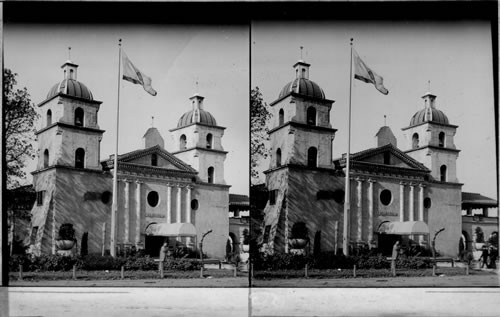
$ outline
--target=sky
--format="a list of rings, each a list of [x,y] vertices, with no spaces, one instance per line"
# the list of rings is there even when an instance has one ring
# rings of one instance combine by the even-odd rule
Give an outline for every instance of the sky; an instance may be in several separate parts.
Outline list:
[[[79,66],[77,74],[79,80],[90,89],[95,99],[103,102],[98,114],[98,123],[105,132],[101,144],[101,160],[114,153],[116,130],[116,120],[118,64],[118,38],[123,39],[123,49],[134,65],[151,78],[153,87],[159,94],[155,97],[148,95],[141,86],[121,80],[120,110],[119,154],[142,148],[142,136],[153,123],[165,140],[166,150],[172,150],[169,129],[175,128],[182,114],[192,109],[189,99],[196,92],[205,97],[203,108],[214,116],[218,125],[226,128],[222,141],[223,149],[228,152],[225,164],[225,179],[231,193],[248,194],[249,174],[248,164],[249,134],[248,102],[249,72],[249,26],[227,25],[97,25],[4,24],[4,66],[17,73],[18,87],[27,87],[33,102],[37,104],[43,101],[51,87],[64,78],[60,67],[68,58],[68,47],[71,47],[71,60]],[[28,162],[27,172],[34,171],[36,162]]]
[[[405,150],[407,146],[401,129],[408,126],[413,115],[424,107],[422,96],[430,90],[436,97],[436,108],[444,112],[452,125],[459,125],[454,139],[456,147],[461,150],[457,163],[457,178],[464,184],[463,191],[478,192],[495,199],[497,195],[496,182],[493,77],[491,33],[489,24],[483,21],[463,21],[450,22],[425,21],[419,22],[380,22],[358,21],[333,22],[321,21],[253,22],[251,28],[251,87],[259,86],[266,104],[276,100],[283,86],[295,78],[293,64],[301,58],[300,45],[303,46],[302,59],[311,64],[309,78],[323,89],[327,99],[335,100],[330,116],[333,128],[338,129],[334,143],[334,158],[347,151],[349,91],[350,39],[354,39],[354,48],[369,67],[384,78],[385,87],[389,90],[389,95],[384,95],[377,91],[374,86],[357,80],[353,80],[352,97],[352,120],[351,153],[375,147],[375,134],[384,124],[384,115],[388,116],[386,123],[396,136],[399,148]],[[266,160],[260,165],[262,170],[267,169],[269,164]]]

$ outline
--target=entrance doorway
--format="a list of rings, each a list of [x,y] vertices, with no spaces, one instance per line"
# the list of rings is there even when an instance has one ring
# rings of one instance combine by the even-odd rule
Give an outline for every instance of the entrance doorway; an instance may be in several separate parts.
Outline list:
[[[146,236],[145,239],[145,253],[151,257],[158,257],[162,246],[165,241],[168,241],[168,237],[162,236]]]
[[[378,248],[380,253],[385,256],[391,256],[392,254],[392,249],[394,245],[398,240],[402,241],[402,236],[400,235],[386,234],[379,234],[378,237]]]

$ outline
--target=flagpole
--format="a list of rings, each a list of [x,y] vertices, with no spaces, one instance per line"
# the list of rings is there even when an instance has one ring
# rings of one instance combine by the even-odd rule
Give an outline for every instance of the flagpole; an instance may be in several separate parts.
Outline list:
[[[350,78],[349,97],[348,120],[348,139],[346,161],[345,189],[344,215],[343,228],[343,254],[347,256],[349,255],[349,231],[350,209],[350,154],[351,132],[351,113],[352,79],[352,50],[353,40],[351,37],[350,48]]]
[[[111,219],[110,246],[110,255],[114,257],[116,256],[116,223],[117,213],[118,199],[117,195],[118,189],[118,181],[117,177],[118,163],[117,156],[118,158],[118,151],[119,129],[119,109],[120,103],[121,65],[121,53],[122,55],[121,45],[122,39],[119,39],[119,56],[118,79],[118,92],[117,96],[116,119],[116,138],[114,158],[113,171],[113,192],[112,196],[113,200],[112,205]]]

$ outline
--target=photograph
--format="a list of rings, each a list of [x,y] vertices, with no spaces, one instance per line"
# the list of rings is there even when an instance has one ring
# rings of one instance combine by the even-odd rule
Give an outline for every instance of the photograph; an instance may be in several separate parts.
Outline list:
[[[494,106],[494,86],[492,29],[489,21],[253,21],[251,28],[251,74],[252,240],[253,287],[455,287],[500,286],[496,270],[498,259],[498,213]]]
[[[248,100],[249,74],[248,25],[146,24],[111,25],[101,24],[39,24],[5,23],[4,28],[4,61],[6,165],[8,220],[9,284],[59,286],[71,279],[73,286],[144,286],[146,281],[165,286],[212,287],[244,287],[248,286],[249,232],[249,133]]]

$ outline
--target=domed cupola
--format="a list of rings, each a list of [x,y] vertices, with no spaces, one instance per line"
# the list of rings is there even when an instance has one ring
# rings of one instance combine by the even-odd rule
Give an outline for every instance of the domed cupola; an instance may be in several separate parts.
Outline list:
[[[77,80],[77,70],[78,66],[69,60],[61,66],[64,72],[64,78],[61,82],[54,85],[50,90],[47,95],[47,100],[52,98],[60,94],[78,98],[93,101],[93,96],[90,90],[82,83]]]
[[[415,113],[411,119],[409,127],[414,126],[429,122],[441,124],[449,125],[449,121],[446,115],[442,111],[435,108],[435,102],[436,96],[428,92],[423,97],[425,104],[425,108]]]
[[[216,121],[212,114],[207,111],[203,110],[203,99],[205,98],[195,93],[190,99],[193,105],[193,109],[183,114],[179,120],[177,126],[179,128],[195,123],[199,123],[212,126],[217,126]]]
[[[306,63],[302,60],[300,60],[292,66],[295,68],[296,78],[284,86],[281,91],[279,95],[278,99],[281,99],[293,93],[296,94],[319,99],[325,99],[325,95],[323,91],[319,85],[309,79],[309,70],[310,64]]]

